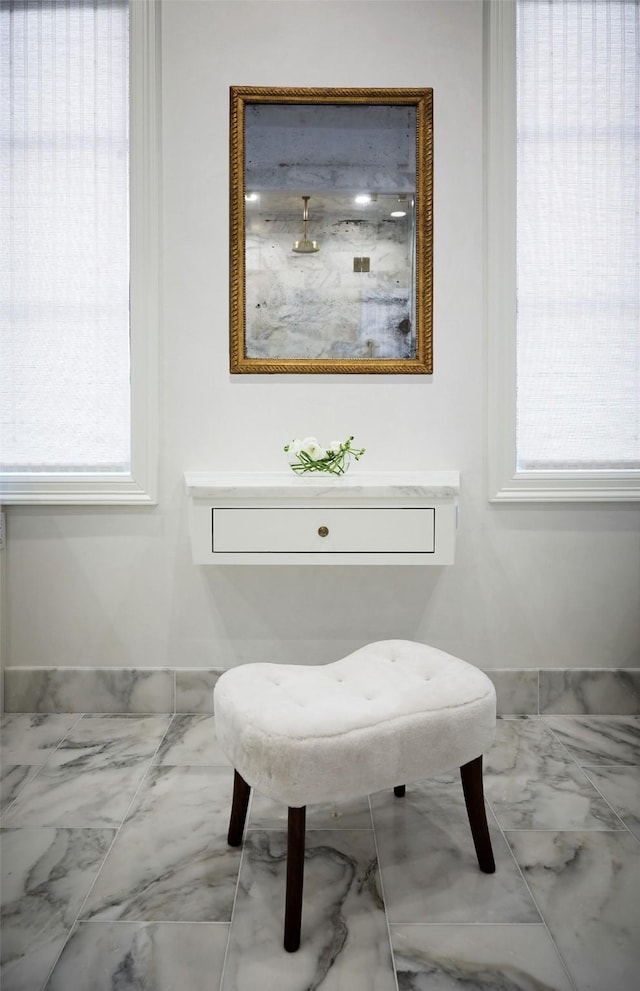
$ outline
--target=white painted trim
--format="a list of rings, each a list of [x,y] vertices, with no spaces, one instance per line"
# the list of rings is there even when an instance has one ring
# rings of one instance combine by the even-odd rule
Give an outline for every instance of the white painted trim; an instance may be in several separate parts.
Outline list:
[[[492,500],[515,469],[515,382],[516,366],[515,333],[516,309],[516,259],[515,248],[516,226],[516,158],[515,39],[516,21],[515,0],[500,2],[485,0],[484,8],[485,72],[485,220],[486,242],[485,254],[486,390],[489,495]]]
[[[131,473],[13,473],[2,476],[1,501],[5,504],[63,504],[118,505],[155,504],[157,500],[159,413],[158,401],[161,238],[160,213],[161,193],[160,0],[130,3],[130,191],[131,213],[130,253],[131,279],[131,414]]]
[[[484,0],[485,82],[485,285],[487,453],[488,499],[493,502],[569,502],[640,501],[640,472],[516,472],[516,73],[516,0]]]
[[[147,502],[157,502],[159,417],[159,328],[161,308],[161,169],[162,155],[161,132],[161,61],[160,0],[143,3],[131,2],[130,8],[131,50],[131,203],[131,283],[135,287],[131,301],[131,324],[135,329],[131,342],[132,386],[132,479],[139,494],[145,493]]]
[[[569,473],[569,477],[564,477],[559,473],[541,473],[541,477],[534,476],[529,473],[519,473],[514,478],[505,480],[503,486],[491,495],[491,501],[498,503],[529,502],[633,502],[640,501],[639,478],[602,473],[594,473],[594,477],[589,477],[584,473]]]

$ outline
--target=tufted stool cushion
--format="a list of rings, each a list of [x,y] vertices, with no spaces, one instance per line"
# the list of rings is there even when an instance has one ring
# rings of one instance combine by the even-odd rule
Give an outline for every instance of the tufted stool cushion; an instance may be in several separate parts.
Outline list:
[[[496,694],[490,678],[471,665],[438,649],[405,640],[373,643],[336,662],[322,666],[299,666],[263,663],[245,665],[223,673],[214,690],[214,712],[219,743],[236,770],[228,841],[233,847],[241,844],[251,787],[289,806],[284,948],[292,953],[300,945],[306,804],[327,801],[333,802],[394,786],[396,797],[404,796],[405,784],[459,766],[471,830],[481,871],[492,874],[495,866],[484,806],[481,757],[493,740],[496,718]]]
[[[214,692],[216,733],[224,753],[249,786],[294,808],[317,802],[338,801],[427,777],[462,765],[485,752],[493,740],[496,720],[496,698],[493,684],[481,670],[438,649],[423,644],[404,641],[387,641],[370,644],[331,664],[312,666],[253,663],[229,670],[220,677]]]

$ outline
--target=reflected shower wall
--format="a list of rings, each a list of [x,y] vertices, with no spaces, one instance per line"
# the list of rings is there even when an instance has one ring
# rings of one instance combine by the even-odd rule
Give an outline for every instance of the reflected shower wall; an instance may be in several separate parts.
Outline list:
[[[356,204],[354,194],[320,194],[309,198],[308,238],[318,242],[319,251],[302,255],[291,250],[295,241],[302,238],[303,198],[264,191],[246,205],[246,344],[248,357],[369,358],[406,358],[416,356],[413,307],[413,199],[405,194],[378,194],[369,204]],[[404,212],[404,217],[391,217],[391,212]]]
[[[414,106],[264,105],[247,106],[245,125],[245,280],[246,357],[253,358],[413,358],[416,354],[414,299],[416,148],[416,111]],[[303,241],[306,252],[293,251],[294,243]],[[308,222],[302,221],[307,196]]]

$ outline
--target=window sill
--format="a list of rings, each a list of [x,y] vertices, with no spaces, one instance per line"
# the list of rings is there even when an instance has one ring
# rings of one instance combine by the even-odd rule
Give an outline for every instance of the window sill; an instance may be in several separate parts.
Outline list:
[[[0,503],[4,505],[154,505],[158,502],[154,487],[144,486],[129,475],[113,476],[87,473],[86,475],[51,475],[38,477],[22,475],[5,476],[0,485]]]
[[[585,502],[633,502],[640,501],[640,472],[616,473],[535,472],[537,473],[520,473],[491,488],[490,501],[496,503]]]

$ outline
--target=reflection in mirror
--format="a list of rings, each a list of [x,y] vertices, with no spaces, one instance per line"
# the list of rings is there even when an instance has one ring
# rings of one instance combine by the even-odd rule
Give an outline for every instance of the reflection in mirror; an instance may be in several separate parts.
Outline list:
[[[427,90],[264,90],[232,88],[231,287],[231,370],[238,372],[431,372],[431,188],[432,184],[431,93]]]

